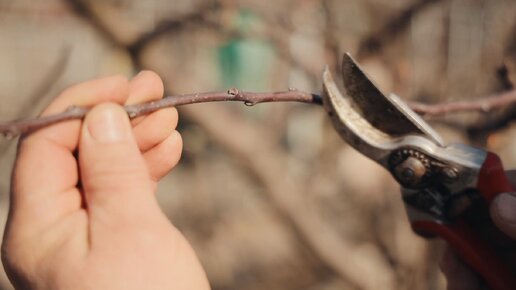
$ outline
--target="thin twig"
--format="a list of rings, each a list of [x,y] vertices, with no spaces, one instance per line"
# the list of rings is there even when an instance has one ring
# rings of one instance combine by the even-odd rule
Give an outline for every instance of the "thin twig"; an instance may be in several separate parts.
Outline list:
[[[426,116],[432,116],[443,115],[456,112],[467,111],[476,111],[484,113],[487,113],[495,109],[504,107],[516,102],[516,88],[502,93],[470,101],[461,101],[445,103],[431,104],[427,104],[416,102],[409,103],[409,106],[416,112]]]
[[[317,95],[292,89],[288,91],[280,92],[255,93],[253,92],[243,92],[235,88],[223,92],[219,92],[197,93],[166,97],[160,100],[134,105],[129,105],[124,107],[130,118],[135,118],[139,116],[148,114],[157,110],[169,107],[175,107],[188,104],[224,101],[240,101],[249,106],[266,102],[299,102],[321,104],[321,97]],[[82,119],[88,112],[90,108],[78,107],[73,106],[63,112],[58,114],[31,119],[22,120],[0,123],[0,133],[7,138],[13,138],[21,134],[41,128],[56,123],[76,119]]]
[[[240,101],[249,106],[252,106],[259,103],[272,102],[299,102],[315,104],[322,104],[322,99],[320,95],[292,89],[288,91],[278,92],[265,92],[261,93],[251,92],[244,92],[234,88],[224,92],[215,92],[186,94],[174,96],[169,96],[157,101],[127,106],[124,107],[130,118],[134,118],[139,116],[148,114],[160,109],[198,103],[226,101]],[[440,104],[427,104],[416,102],[409,103],[409,106],[416,112],[425,116],[437,116],[457,112],[467,112],[476,111],[484,113],[516,103],[516,89],[502,93],[471,101],[462,101]],[[82,119],[88,112],[90,108],[74,107],[70,107],[64,112],[54,115],[30,119],[11,121],[0,123],[0,133],[8,138],[12,138],[24,133],[42,128],[59,122],[77,119]]]

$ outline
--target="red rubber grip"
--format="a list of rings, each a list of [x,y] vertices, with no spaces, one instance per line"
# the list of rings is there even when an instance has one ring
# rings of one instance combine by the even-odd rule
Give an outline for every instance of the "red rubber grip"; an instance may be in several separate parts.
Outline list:
[[[442,224],[430,221],[417,221],[412,223],[413,230],[419,233],[435,234],[446,240],[452,249],[475,271],[482,277],[489,286],[491,290],[516,290],[516,276],[510,268],[500,255],[496,252],[494,247],[490,242],[492,237],[480,236],[474,225],[469,224],[460,219],[459,221],[452,224]],[[488,205],[500,193],[514,191],[507,178],[500,159],[497,155],[488,152],[487,156],[481,169],[478,178],[477,188],[482,195]]]
[[[499,157],[494,153],[488,152],[486,159],[481,169],[478,177],[477,188],[483,195],[486,200],[490,203],[498,194],[505,192],[510,192],[514,191],[506,175],[501,161]]]
[[[415,232],[431,233],[437,235],[447,241],[449,245],[462,259],[466,263],[477,273],[482,277],[489,286],[491,290],[516,290],[516,281],[514,277],[505,262],[493,252],[492,248],[483,240],[479,238],[469,225],[462,223],[458,223],[451,225],[444,225],[429,221],[418,221],[411,224]]]

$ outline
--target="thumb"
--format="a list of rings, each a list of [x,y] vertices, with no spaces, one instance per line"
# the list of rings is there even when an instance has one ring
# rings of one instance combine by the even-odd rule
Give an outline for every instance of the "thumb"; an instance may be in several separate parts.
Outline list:
[[[491,205],[491,215],[495,224],[506,234],[516,240],[516,193],[502,193],[495,198]]]
[[[81,133],[81,138],[79,146],[79,161],[82,184],[88,210],[92,216],[100,211],[105,216],[119,215],[132,216],[141,211],[142,206],[154,197],[152,193],[155,187],[149,176],[149,172],[132,133],[132,128],[126,113],[121,106],[111,103],[97,105],[88,113],[84,121]]]

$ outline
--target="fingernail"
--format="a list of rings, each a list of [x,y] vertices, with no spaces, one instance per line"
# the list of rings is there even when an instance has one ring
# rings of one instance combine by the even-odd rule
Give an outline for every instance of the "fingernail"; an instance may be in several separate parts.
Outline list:
[[[133,79],[136,79],[142,76],[142,74],[143,76],[145,72],[146,71],[142,70],[137,74],[135,75]]]
[[[516,223],[516,195],[513,193],[505,193],[500,195],[495,199],[496,207],[499,217],[505,221],[506,222],[512,223]]]
[[[112,143],[127,140],[131,135],[130,127],[127,115],[122,109],[112,104],[107,104],[96,107],[88,114],[87,121],[88,130],[93,139],[102,143]]]

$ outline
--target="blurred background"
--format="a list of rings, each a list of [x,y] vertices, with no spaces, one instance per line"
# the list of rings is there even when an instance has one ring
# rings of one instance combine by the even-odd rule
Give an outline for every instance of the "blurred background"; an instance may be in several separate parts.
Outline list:
[[[385,92],[395,92],[407,100],[429,103],[477,99],[513,89],[516,82],[516,0],[221,0],[217,1],[199,0],[50,0],[44,1],[0,0],[0,117],[2,121],[36,115],[62,89],[72,84],[106,75],[121,74],[132,77],[141,69],[156,70],[164,80],[168,94],[224,90],[230,87],[251,91],[273,91],[294,88],[320,93],[322,69],[326,63],[335,71],[343,52],[350,51]],[[192,243],[206,270],[214,290],[297,289],[320,290],[347,289],[446,289],[437,265],[442,249],[441,242],[418,239],[410,230],[396,184],[383,169],[361,156],[341,141],[320,107],[306,104],[262,104],[252,107],[231,103],[190,105],[180,108],[180,131],[184,139],[183,161],[160,184],[158,196],[163,210]],[[514,105],[487,113],[469,112],[433,117],[429,120],[448,141],[484,146],[500,154],[507,168],[516,167],[516,128],[511,122],[516,116]],[[4,225],[8,207],[9,178],[15,151],[15,142],[0,138],[0,226]],[[3,272],[0,276],[0,290],[12,289]]]

